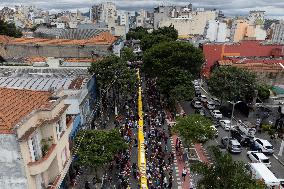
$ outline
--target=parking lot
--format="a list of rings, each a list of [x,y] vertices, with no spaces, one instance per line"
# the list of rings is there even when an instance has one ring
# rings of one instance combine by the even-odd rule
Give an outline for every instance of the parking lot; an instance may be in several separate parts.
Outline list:
[[[257,132],[255,137],[267,140],[273,145],[274,149],[274,153],[273,155],[265,155],[270,158],[269,159],[271,163],[271,165],[270,170],[274,173],[277,178],[282,179],[284,178],[284,165],[279,162],[276,158],[278,157],[274,155],[274,154],[278,154],[280,147],[281,141],[279,138],[278,141],[271,141],[270,137],[267,132],[265,134],[264,132],[260,133]],[[212,140],[206,142],[204,145],[205,148],[213,145],[215,146],[219,146],[222,150],[226,150],[222,144],[221,143],[221,138],[229,135],[229,131],[225,131],[221,126],[217,128],[219,133],[218,137]],[[248,163],[252,161],[247,157],[247,151],[250,151],[249,147],[242,147],[242,152],[237,154],[232,154],[233,159],[237,161],[243,161],[244,163]],[[191,114],[195,113],[195,110],[191,103],[192,102],[183,102],[181,104],[186,114]],[[237,112],[233,114],[236,120],[241,120],[243,121],[247,119],[236,111]],[[204,110],[205,116],[212,118],[210,112],[207,108],[203,107],[202,109]],[[237,124],[235,120],[234,120],[232,125],[236,125]],[[230,119],[225,117],[224,117],[223,119]],[[201,93],[205,94],[204,92]]]

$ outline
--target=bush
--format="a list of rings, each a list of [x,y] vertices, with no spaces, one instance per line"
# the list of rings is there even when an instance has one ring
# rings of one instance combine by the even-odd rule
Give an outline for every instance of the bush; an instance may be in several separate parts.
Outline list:
[[[260,127],[265,131],[270,131],[272,127],[272,125],[268,124],[264,124]]]

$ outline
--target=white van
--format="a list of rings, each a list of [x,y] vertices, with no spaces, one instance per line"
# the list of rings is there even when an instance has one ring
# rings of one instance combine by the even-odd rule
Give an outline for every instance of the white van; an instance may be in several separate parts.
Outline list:
[[[250,169],[252,177],[253,178],[258,180],[262,180],[264,182],[268,189],[276,189],[280,188],[280,180],[276,178],[274,174],[267,168],[265,164],[261,163],[250,163]]]

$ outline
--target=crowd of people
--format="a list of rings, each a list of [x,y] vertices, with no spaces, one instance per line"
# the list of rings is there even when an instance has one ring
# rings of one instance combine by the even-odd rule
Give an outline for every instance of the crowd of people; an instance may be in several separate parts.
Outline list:
[[[146,169],[149,189],[156,189],[167,188],[171,189],[173,184],[173,178],[172,174],[173,172],[172,165],[174,154],[169,151],[168,144],[169,137],[165,125],[166,116],[163,110],[163,104],[160,99],[160,95],[156,89],[155,80],[147,80],[146,85],[146,92],[144,95],[145,108],[146,106],[144,117],[145,121],[144,130],[145,144],[145,148],[147,160],[147,167]]]

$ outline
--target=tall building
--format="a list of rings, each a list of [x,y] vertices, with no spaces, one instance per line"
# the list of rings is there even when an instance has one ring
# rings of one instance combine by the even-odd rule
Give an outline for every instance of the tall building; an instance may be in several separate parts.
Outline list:
[[[173,25],[178,32],[179,36],[194,35],[203,35],[206,25],[209,20],[215,20],[217,17],[217,12],[214,10],[205,11],[205,10],[200,8],[193,11],[192,4],[187,5],[189,6],[160,6],[155,8],[154,11],[154,20],[153,18],[154,29],[156,29],[160,27]]]
[[[2,108],[0,116],[1,121],[0,130],[0,157],[1,161],[0,165],[1,169],[0,178],[0,188],[12,188],[31,189],[46,188],[54,184],[60,179],[62,171],[69,168],[69,163],[71,159],[69,143],[69,135],[72,129],[73,118],[65,113],[69,106],[64,103],[65,96],[58,96],[49,92],[0,88],[1,99],[0,102]]]
[[[272,42],[275,43],[279,43],[283,44],[284,42],[284,21],[282,20],[279,24],[275,24],[272,29]]]
[[[187,35],[203,35],[205,30],[206,25],[209,20],[215,20],[217,16],[217,15],[216,11],[191,11],[190,12],[188,8],[184,8],[179,11],[173,10],[175,11],[171,12],[173,17],[164,17],[160,18],[157,22],[157,18],[155,16],[158,14],[154,14],[154,28],[156,23],[156,27],[160,27],[173,25],[178,32],[178,35],[182,36]],[[159,14],[158,15],[161,16],[161,14],[166,14],[166,12]]]
[[[117,16],[117,12],[116,5],[114,3],[110,2],[104,2],[104,3],[97,5],[92,6],[92,11],[91,9],[92,15],[92,21],[95,22],[105,22],[107,25],[110,21],[110,19],[118,17]]]
[[[228,41],[227,37],[228,31],[227,25],[226,23],[215,20],[210,20],[207,25],[205,35],[208,40],[212,42],[223,42]]]
[[[265,14],[265,11],[250,11],[249,14],[248,19],[250,23],[250,24],[257,25],[263,25],[265,20],[264,18]]]
[[[251,21],[244,19],[238,19],[233,21],[231,31],[231,41],[236,42],[238,42],[242,40],[265,40],[266,38],[266,30],[264,30],[263,25],[259,25],[251,24]]]

